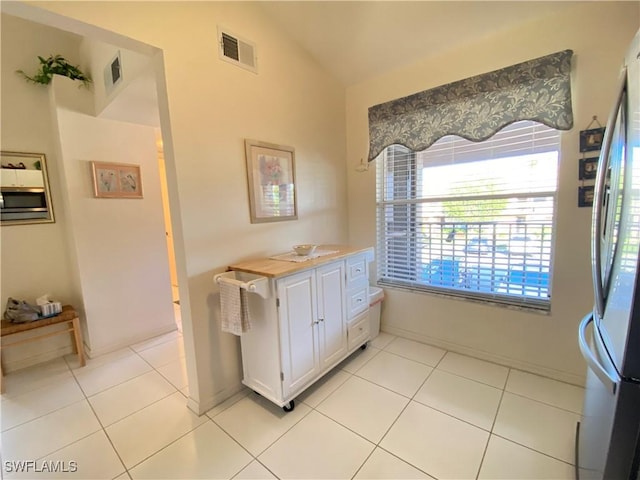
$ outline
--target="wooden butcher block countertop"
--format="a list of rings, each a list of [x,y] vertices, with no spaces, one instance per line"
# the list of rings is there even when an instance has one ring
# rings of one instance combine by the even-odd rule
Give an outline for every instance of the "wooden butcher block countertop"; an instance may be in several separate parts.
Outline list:
[[[329,251],[335,251],[335,253],[324,255],[301,262],[274,259],[270,257],[246,261],[235,264],[229,266],[229,270],[242,272],[259,275],[272,278],[282,277],[294,273],[319,266],[332,261],[358,253],[367,253],[369,257],[369,261],[373,261],[373,248],[369,247],[364,248],[341,245],[318,245],[316,252]]]

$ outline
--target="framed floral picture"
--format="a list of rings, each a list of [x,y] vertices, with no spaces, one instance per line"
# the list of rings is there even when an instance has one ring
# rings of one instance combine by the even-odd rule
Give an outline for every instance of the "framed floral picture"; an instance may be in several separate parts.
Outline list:
[[[245,146],[251,223],[259,223],[292,220],[297,219],[297,211],[295,177],[295,148],[246,139]]]
[[[130,198],[139,199],[143,198],[141,178],[141,170],[139,165],[118,163],[96,162],[91,162],[92,170],[94,192],[94,196],[98,198]]]

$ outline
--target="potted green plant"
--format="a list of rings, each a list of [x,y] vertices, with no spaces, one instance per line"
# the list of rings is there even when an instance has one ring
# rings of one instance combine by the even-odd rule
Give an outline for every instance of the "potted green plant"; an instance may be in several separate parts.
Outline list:
[[[40,63],[40,69],[35,75],[30,76],[21,70],[17,70],[17,73],[21,74],[26,80],[34,83],[48,85],[55,74],[65,76],[72,79],[81,81],[83,86],[87,87],[92,83],[92,79],[81,71],[78,67],[70,64],[65,58],[60,55],[50,55],[47,59],[38,56]]]

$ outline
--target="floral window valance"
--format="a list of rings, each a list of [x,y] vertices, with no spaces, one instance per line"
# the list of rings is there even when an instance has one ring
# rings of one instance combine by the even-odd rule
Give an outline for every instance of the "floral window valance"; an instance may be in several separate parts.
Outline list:
[[[573,125],[571,100],[570,77],[572,50],[560,52],[414,94],[369,108],[369,132],[370,138],[369,161],[373,160],[387,147],[394,144],[400,144],[414,151],[422,151],[444,136],[457,135],[472,141],[483,141],[490,137],[510,123],[522,120],[532,120],[560,130],[569,130]]]

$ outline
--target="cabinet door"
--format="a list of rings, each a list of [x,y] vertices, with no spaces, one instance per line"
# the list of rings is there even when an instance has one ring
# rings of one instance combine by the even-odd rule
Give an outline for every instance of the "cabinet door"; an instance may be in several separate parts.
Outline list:
[[[27,169],[15,169],[18,186],[24,187],[37,188],[43,188],[44,186],[43,174],[41,170]]]
[[[277,287],[279,302],[279,314],[281,330],[280,334],[283,376],[283,397],[285,398],[294,393],[316,377],[320,370],[318,344],[316,323],[317,317],[315,270],[310,270],[278,280]]]
[[[4,187],[19,187],[40,188],[44,187],[43,173],[39,170],[29,169],[6,169],[0,169],[0,185]]]
[[[347,343],[344,294],[345,288],[345,262],[337,262],[318,268],[316,272],[318,299],[318,324],[321,370],[330,367],[343,358],[347,352]]]
[[[14,187],[18,186],[17,182],[16,169],[1,168],[0,171],[0,186],[7,187]]]

